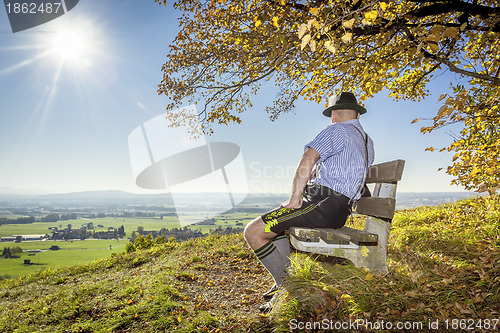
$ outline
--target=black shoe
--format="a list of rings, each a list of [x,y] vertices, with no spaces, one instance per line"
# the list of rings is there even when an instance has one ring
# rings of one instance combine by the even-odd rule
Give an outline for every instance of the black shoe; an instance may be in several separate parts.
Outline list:
[[[263,299],[267,301],[271,299],[272,298],[274,294],[278,292],[278,287],[275,283],[271,289],[262,295]]]
[[[260,312],[265,314],[270,312],[273,308],[274,304],[277,302],[278,298],[278,294],[276,293],[274,293],[270,301],[264,304],[259,307]]]
[[[260,312],[264,314],[269,313],[272,309],[272,304],[271,306],[269,302],[264,304],[259,307]]]

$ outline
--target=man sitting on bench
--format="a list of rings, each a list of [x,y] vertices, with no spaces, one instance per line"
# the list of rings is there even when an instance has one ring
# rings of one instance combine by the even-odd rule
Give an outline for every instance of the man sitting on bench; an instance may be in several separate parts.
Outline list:
[[[319,133],[314,140],[307,144],[294,176],[291,197],[278,208],[255,219],[246,226],[244,234],[246,240],[260,261],[273,277],[275,284],[263,297],[271,301],[259,307],[262,312],[270,311],[276,299],[276,293],[286,277],[286,271],[289,264],[290,244],[284,232],[291,227],[329,228],[342,228],[351,212],[352,204],[360,198],[367,172],[374,159],[373,141],[364,131],[359,121],[360,115],[366,113],[366,109],[358,104],[354,95],[348,92],[344,92],[329,100],[329,107],[323,111],[324,115],[331,118],[332,123]],[[308,184],[315,167],[316,177]]]

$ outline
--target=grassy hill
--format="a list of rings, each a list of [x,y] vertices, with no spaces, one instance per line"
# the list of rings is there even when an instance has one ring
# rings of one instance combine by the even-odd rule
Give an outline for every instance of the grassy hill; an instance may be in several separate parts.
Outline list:
[[[310,256],[300,253],[294,254],[290,277],[275,310],[265,317],[257,313],[261,295],[271,284],[271,279],[248,249],[241,235],[209,237],[180,243],[170,242],[134,252],[120,254],[85,265],[62,269],[42,271],[34,274],[0,282],[0,332],[156,332],[168,331],[191,332],[288,332],[296,327],[298,331],[325,331],[343,323],[356,323],[358,331],[382,331],[390,323],[395,331],[398,323],[404,325],[396,331],[416,332],[429,331],[477,332],[496,331],[500,329],[500,260],[500,201],[499,196],[491,198],[477,198],[437,207],[422,207],[410,210],[399,211],[393,223],[389,252],[389,274],[373,275],[368,271],[341,263],[331,258]]]

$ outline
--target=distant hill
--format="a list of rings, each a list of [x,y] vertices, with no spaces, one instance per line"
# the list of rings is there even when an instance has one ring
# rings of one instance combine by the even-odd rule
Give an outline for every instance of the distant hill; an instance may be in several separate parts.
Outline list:
[[[49,205],[125,205],[133,204],[142,205],[158,205],[173,206],[174,202],[170,193],[148,194],[137,194],[124,191],[115,190],[99,191],[88,191],[67,193],[49,194],[29,194],[29,190],[15,190],[10,188],[2,187],[0,190],[0,200],[9,202],[38,204]],[[397,193],[396,209],[400,209],[411,208],[421,206],[429,206],[455,202],[455,201],[477,195],[477,193],[469,192],[427,192],[407,193]],[[266,207],[272,207],[280,204],[288,198],[288,194],[256,193],[251,193],[246,196],[246,199],[238,205],[245,207],[255,205],[262,205]],[[215,204],[225,197],[226,193],[185,193],[177,195],[185,199],[188,199],[194,204],[201,201],[205,204],[210,204],[211,200]]]
[[[41,189],[28,189],[16,188],[5,186],[0,186],[0,196],[5,195],[29,195],[27,196],[38,195],[48,194],[51,192]]]
[[[400,193],[397,193],[396,204],[396,209],[414,208],[420,206],[432,206],[451,203],[467,198],[478,196],[478,193],[472,192],[421,192],[413,193],[404,192]]]

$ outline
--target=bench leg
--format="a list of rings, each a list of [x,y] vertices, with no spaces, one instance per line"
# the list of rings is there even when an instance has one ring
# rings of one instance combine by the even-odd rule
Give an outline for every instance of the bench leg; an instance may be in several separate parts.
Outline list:
[[[376,272],[381,273],[385,273],[388,271],[387,264],[387,250],[389,237],[390,233],[391,223],[382,220],[377,218],[372,217],[368,217],[365,226],[364,231],[377,234],[378,236],[378,245],[370,247],[370,251],[367,258],[368,266],[365,266]]]

